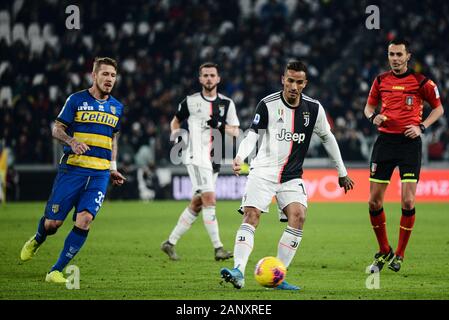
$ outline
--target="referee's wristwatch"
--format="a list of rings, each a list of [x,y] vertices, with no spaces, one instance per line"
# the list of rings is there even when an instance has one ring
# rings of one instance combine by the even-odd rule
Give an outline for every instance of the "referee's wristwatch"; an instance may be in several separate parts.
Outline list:
[[[419,123],[419,127],[420,129],[422,134],[424,134],[426,130],[426,127],[421,123],[420,125]]]

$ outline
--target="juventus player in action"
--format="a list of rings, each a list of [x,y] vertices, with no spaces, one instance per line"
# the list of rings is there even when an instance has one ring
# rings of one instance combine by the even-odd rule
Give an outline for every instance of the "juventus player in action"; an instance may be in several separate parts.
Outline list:
[[[214,257],[216,261],[232,258],[232,253],[224,249],[219,234],[218,223],[215,212],[215,186],[220,164],[212,162],[218,156],[213,154],[217,145],[214,141],[220,136],[223,147],[225,133],[232,136],[237,136],[239,132],[239,123],[234,102],[229,98],[217,92],[217,87],[220,81],[217,64],[208,62],[201,65],[199,69],[199,81],[202,86],[202,91],[186,97],[179,105],[178,110],[171,123],[171,140],[175,139],[184,120],[188,120],[189,132],[189,139],[187,149],[183,154],[183,162],[186,166],[192,183],[192,200],[182,213],[175,227],[167,240],[162,243],[161,250],[167,254],[171,260],[178,260],[179,256],[175,253],[175,246],[180,238],[189,230],[201,211],[205,228],[209,235],[214,248]]]
[[[288,224],[279,241],[277,257],[288,267],[293,259],[301,241],[307,206],[307,196],[302,179],[302,165],[307,152],[312,134],[315,133],[320,137],[338,172],[340,187],[344,188],[345,193],[353,188],[354,183],[348,176],[340,154],[339,147],[327,121],[324,109],[318,101],[301,93],[307,84],[307,67],[300,61],[292,61],[287,64],[282,79],[283,91],[274,93],[266,97],[259,102],[254,119],[251,126],[251,130],[240,145],[237,155],[233,162],[233,170],[238,175],[244,160],[252,151],[260,136],[262,141],[256,157],[253,159],[240,212],[243,207],[243,222],[237,232],[234,250],[234,269],[222,268],[220,272],[223,279],[227,282],[231,282],[235,288],[239,289],[244,286],[244,276],[246,265],[254,245],[254,235],[262,212],[268,212],[272,197],[276,196],[281,217],[281,221],[286,219]],[[299,290],[300,288],[284,281],[276,288],[284,290]]]

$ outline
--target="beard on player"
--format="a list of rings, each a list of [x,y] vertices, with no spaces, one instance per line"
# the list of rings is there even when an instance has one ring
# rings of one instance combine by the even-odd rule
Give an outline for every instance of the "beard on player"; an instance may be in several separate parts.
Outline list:
[[[207,83],[204,85],[203,86],[203,87],[206,91],[210,93],[210,92],[214,91],[217,87],[217,84]]]

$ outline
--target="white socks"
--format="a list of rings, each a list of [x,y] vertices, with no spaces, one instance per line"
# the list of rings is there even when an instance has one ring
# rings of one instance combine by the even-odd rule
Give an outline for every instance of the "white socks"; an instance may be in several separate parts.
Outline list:
[[[220,241],[218,224],[215,213],[215,206],[208,207],[203,207],[202,212],[204,225],[208,233],[215,249],[223,246],[222,242]],[[171,244],[176,245],[177,241],[191,228],[192,224],[196,221],[197,217],[191,211],[189,207],[186,207],[179,218],[177,224],[170,235],[168,239]]]
[[[254,243],[254,235],[255,229],[251,224],[243,223],[237,232],[236,237],[234,249],[234,268],[237,268],[244,274],[249,257],[253,249]]]
[[[278,245],[278,253],[277,258],[281,260],[287,268],[290,264],[296,253],[298,247],[302,239],[303,230],[297,229],[287,226],[287,227],[282,235]]]
[[[220,240],[218,224],[218,222],[216,218],[215,210],[215,206],[211,206],[207,207],[203,207],[202,212],[203,219],[204,225],[209,235],[213,245],[215,249],[223,246],[222,242]]]
[[[237,268],[244,274],[249,257],[253,249],[255,228],[251,225],[244,222],[237,231],[234,250],[234,268]],[[302,239],[302,230],[293,228],[289,226],[287,226],[282,235],[278,247],[278,253],[277,257],[282,261],[287,269],[294,257]]]
[[[177,224],[170,235],[168,240],[171,244],[175,245],[182,235],[188,231],[197,218],[190,210],[189,207],[186,207],[179,218]]]

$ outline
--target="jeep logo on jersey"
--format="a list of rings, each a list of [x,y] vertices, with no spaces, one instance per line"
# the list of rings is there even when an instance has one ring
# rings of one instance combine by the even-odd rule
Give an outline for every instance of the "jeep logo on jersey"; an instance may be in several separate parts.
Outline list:
[[[281,141],[283,140],[288,141],[293,141],[299,143],[304,142],[305,138],[306,137],[304,133],[293,133],[289,132],[285,129],[282,129],[281,132],[276,135],[276,138]]]

